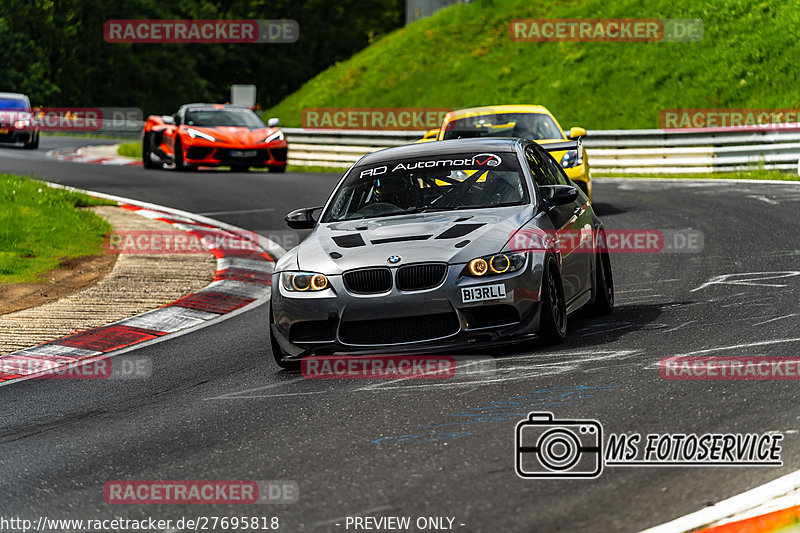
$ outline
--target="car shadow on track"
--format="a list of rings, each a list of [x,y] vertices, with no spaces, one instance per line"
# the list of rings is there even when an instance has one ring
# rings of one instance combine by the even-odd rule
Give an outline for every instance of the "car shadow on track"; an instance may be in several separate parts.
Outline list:
[[[592,207],[596,215],[599,217],[601,217],[627,213],[629,210],[607,203],[593,203]]]
[[[563,344],[548,345],[538,341],[533,341],[522,344],[494,348],[482,351],[481,355],[490,355],[496,357],[506,357],[525,354],[548,353],[573,350],[577,348],[602,350],[634,333],[645,331],[655,331],[671,328],[668,324],[661,323],[659,319],[665,310],[670,307],[686,305],[686,302],[662,302],[658,303],[618,305],[611,314],[600,317],[589,316],[581,312],[570,316],[566,338]]]

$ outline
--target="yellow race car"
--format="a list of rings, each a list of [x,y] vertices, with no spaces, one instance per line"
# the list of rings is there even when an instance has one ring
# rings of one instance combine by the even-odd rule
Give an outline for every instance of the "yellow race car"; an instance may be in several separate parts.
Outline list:
[[[429,130],[419,142],[426,142],[462,138],[487,137],[520,137],[536,140],[540,145],[578,139],[586,134],[586,129],[575,126],[565,133],[553,115],[544,106],[534,105],[501,105],[462,109],[450,112],[444,118],[441,128],[437,130]],[[580,153],[576,150],[554,152],[550,153],[561,165],[568,177],[578,185],[591,201],[592,189],[589,164],[585,151],[581,148]]]

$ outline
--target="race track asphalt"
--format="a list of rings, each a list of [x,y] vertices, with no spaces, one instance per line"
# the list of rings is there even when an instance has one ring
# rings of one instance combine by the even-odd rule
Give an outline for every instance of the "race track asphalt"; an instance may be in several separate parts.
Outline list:
[[[278,516],[283,531],[344,531],[344,516],[454,516],[454,530],[468,531],[636,531],[662,523],[800,468],[800,397],[796,381],[673,381],[661,379],[656,363],[663,357],[681,355],[800,356],[800,249],[798,245],[800,186],[796,184],[597,181],[594,186],[596,210],[610,229],[691,229],[703,232],[704,249],[698,253],[613,254],[618,308],[605,318],[571,317],[567,342],[554,348],[532,345],[494,350],[478,361],[462,360],[453,379],[441,381],[310,380],[278,368],[271,359],[267,330],[267,305],[207,328],[135,351],[155,364],[152,378],[144,380],[32,380],[0,388],[0,516],[67,518],[171,518],[206,516]],[[72,186],[119,195],[199,213],[261,233],[289,245],[299,236],[282,225],[285,212],[298,207],[322,204],[337,180],[336,174],[205,171],[183,173],[54,161],[44,157],[48,149],[109,142],[48,136],[36,153],[0,145],[0,172],[21,173]],[[610,433],[738,433],[783,432],[783,467],[607,467],[599,479],[550,480],[520,479],[514,472],[514,428],[528,411],[552,411],[558,419],[598,419]],[[104,502],[103,487],[108,480],[296,480],[301,488],[299,502],[288,505],[111,505]]]

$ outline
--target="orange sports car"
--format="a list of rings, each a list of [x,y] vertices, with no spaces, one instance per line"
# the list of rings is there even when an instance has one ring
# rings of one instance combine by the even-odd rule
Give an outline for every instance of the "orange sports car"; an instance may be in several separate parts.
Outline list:
[[[252,167],[265,167],[274,172],[282,172],[286,170],[288,146],[283,133],[278,127],[278,118],[271,118],[266,125],[261,118],[248,107],[226,104],[188,104],[183,106],[172,116],[150,116],[145,123],[142,142],[143,164],[145,168],[161,168],[165,163],[174,165],[177,170],[191,169],[203,166],[210,167],[229,166],[232,171],[245,171]]]

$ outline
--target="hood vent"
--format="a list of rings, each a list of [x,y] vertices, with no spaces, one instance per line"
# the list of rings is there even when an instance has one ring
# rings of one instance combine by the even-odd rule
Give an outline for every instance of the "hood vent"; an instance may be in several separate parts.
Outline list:
[[[393,243],[397,242],[412,241],[425,240],[429,239],[432,235],[412,235],[408,236],[396,237],[371,240],[370,242],[375,245],[380,244]]]
[[[341,248],[352,248],[356,247],[365,246],[365,243],[360,234],[351,234],[349,235],[344,235],[340,236],[332,237],[333,241]]]
[[[483,226],[485,224],[479,223],[474,223],[470,224],[457,224],[449,228],[434,238],[439,239],[452,239],[462,237]]]

